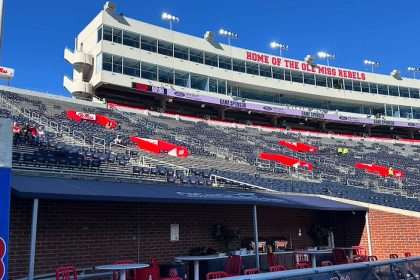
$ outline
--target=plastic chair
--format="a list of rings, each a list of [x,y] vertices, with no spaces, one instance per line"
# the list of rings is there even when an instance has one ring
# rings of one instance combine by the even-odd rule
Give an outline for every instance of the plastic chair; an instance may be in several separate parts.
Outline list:
[[[123,261],[118,261],[114,263],[115,265],[122,264],[135,264],[135,262],[131,260],[127,260]],[[134,270],[134,277],[131,277],[128,269],[126,272],[126,279],[129,280],[135,280],[136,278],[136,270]],[[113,280],[118,280],[120,279],[116,277],[117,275],[116,271],[114,269],[113,274]]]
[[[260,274],[261,274],[261,271],[259,269],[255,268],[251,269],[248,269],[244,270],[244,275]]]
[[[390,259],[394,259],[399,258],[397,254],[390,254]]]
[[[270,272],[273,272],[286,271],[286,268],[282,267],[284,266],[280,266],[276,265],[278,266],[271,266],[269,269]]]
[[[207,273],[206,278],[206,280],[215,279],[225,278],[229,276],[224,272],[222,271],[219,272],[211,272]]]
[[[307,264],[309,268],[310,266],[311,268],[311,262],[310,258],[308,254],[300,253],[299,254],[299,250],[296,250],[293,254],[294,256],[295,266],[296,268],[298,264]]]
[[[241,275],[241,266],[242,260],[241,256],[236,255],[232,255],[228,257],[227,262],[227,267],[226,272],[228,276],[228,277],[233,276],[237,276]]]
[[[56,280],[77,280],[77,273],[75,268],[71,266],[67,266],[69,267],[61,267],[56,270]],[[60,277],[61,275],[61,279]]]
[[[329,261],[322,261],[321,263],[321,267],[330,266],[334,265]]]
[[[411,257],[411,253],[410,252],[406,252],[405,254],[404,252],[405,257]]]
[[[154,257],[152,260],[152,279],[155,280],[182,280],[182,278],[180,277],[160,277],[160,268],[158,264],[156,259]]]
[[[335,265],[342,264],[346,264],[350,263],[350,262],[347,257],[346,253],[344,249],[333,249],[333,254]]]
[[[378,260],[376,256],[368,256],[367,259],[369,261],[377,261]]]
[[[356,252],[355,256],[353,257],[353,261],[359,262],[363,262],[366,261],[367,256],[366,249],[360,246],[352,246],[352,248],[354,248]]]
[[[269,267],[278,266],[278,263],[276,255],[275,255],[272,253],[268,253],[267,256]]]
[[[306,263],[300,263],[296,265],[296,269],[303,269],[310,268],[308,264]]]

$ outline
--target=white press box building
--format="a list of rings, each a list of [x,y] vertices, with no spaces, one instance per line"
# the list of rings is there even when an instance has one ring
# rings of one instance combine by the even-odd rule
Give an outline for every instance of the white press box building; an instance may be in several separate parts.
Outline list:
[[[227,121],[256,123],[324,131],[345,129],[370,134],[375,132],[407,135],[411,138],[420,138],[420,80],[399,77],[399,71],[384,75],[327,66],[315,63],[310,55],[303,61],[280,57],[217,43],[213,32],[207,32],[202,39],[115,14],[116,4],[107,2],[103,9],[77,37],[74,52],[66,48],[64,56],[66,61],[74,65],[73,79],[64,77],[64,87],[70,91],[75,98],[94,100],[104,99],[111,103],[154,110],[197,115],[201,117],[216,117]]]

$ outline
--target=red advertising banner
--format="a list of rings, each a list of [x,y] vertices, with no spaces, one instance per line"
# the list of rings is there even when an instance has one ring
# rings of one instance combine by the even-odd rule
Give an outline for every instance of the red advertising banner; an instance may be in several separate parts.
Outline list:
[[[139,148],[146,151],[156,154],[159,154],[159,149],[158,145],[153,143],[149,141],[146,141],[142,139],[132,136],[130,138],[131,141],[136,142]]]
[[[371,164],[367,164],[357,163],[355,165],[356,168],[363,169],[367,170],[369,173],[377,173],[382,176],[386,176],[389,177],[389,167],[384,167]],[[402,177],[405,175],[404,172],[396,170],[393,170],[395,178],[396,177]]]
[[[94,114],[85,113],[81,112],[75,112],[76,115],[81,117],[82,119],[94,121],[96,120],[96,115]]]
[[[265,153],[260,153],[260,158],[266,160],[276,161],[288,166],[293,167],[299,167],[297,166],[307,167],[312,171],[313,169],[312,164],[306,162],[280,155],[271,154]]]
[[[297,152],[318,152],[318,150],[316,147],[312,147],[312,146],[297,142],[291,142],[283,141],[279,141],[279,144],[283,146],[285,146]]]

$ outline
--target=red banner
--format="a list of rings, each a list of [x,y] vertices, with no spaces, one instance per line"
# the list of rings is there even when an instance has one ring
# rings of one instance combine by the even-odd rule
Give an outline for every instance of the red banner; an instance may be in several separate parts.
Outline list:
[[[116,122],[106,117],[101,115],[97,115],[79,112],[71,111],[73,110],[68,110],[67,113],[69,119],[72,119],[79,122],[83,120],[89,122],[99,124],[105,126],[110,123],[110,128],[114,128],[118,125],[117,124]]]
[[[265,153],[261,153],[260,156],[261,159],[275,161],[282,163],[284,165],[286,165],[292,167],[302,166],[303,167],[307,167],[312,171],[313,169],[312,164],[306,162],[280,155],[271,154]]]
[[[136,142],[139,148],[144,150],[155,154],[159,154],[159,149],[158,145],[153,143],[145,140],[132,136],[130,138],[131,141]]]
[[[78,116],[79,116],[83,119],[87,120],[94,121],[96,120],[96,116],[95,114],[91,114],[80,112],[79,112],[74,113]]]
[[[279,144],[283,146],[285,146],[297,152],[318,152],[318,149],[309,145],[303,144],[304,143],[295,142],[279,141]]]
[[[386,176],[389,177],[389,168],[375,165],[371,164],[367,164],[357,163],[355,165],[356,168],[364,169],[368,171],[370,173],[377,173],[382,176]],[[396,170],[393,170],[395,178],[396,177],[402,177],[405,175],[404,172]]]

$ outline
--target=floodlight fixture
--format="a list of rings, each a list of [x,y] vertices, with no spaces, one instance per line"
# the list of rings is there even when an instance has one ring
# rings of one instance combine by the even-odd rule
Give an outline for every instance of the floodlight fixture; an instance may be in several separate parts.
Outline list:
[[[214,32],[208,31],[207,31],[204,36],[204,39],[208,41],[209,41],[209,42],[214,40],[216,34]]]
[[[408,67],[408,71],[413,73],[414,77],[415,80],[415,74],[420,72],[420,68],[416,68]]]
[[[318,54],[317,54],[320,59],[326,59],[327,61],[328,67],[329,65],[329,60],[334,60],[337,58],[335,57],[337,56],[333,55],[323,52],[318,52]]]
[[[219,29],[219,34],[220,36],[227,37],[228,39],[229,44],[230,46],[230,42],[231,38],[237,40],[238,40],[239,35],[231,32],[229,32],[225,30],[221,29],[220,31]]]
[[[280,57],[282,57],[282,50],[289,51],[289,46],[287,45],[279,44],[275,42],[272,42],[270,45],[271,48],[274,49],[279,49],[280,51]]]
[[[399,70],[393,70],[390,74],[392,77],[397,78],[398,78],[401,73],[401,71]]]
[[[107,12],[111,13],[115,13],[117,6],[117,5],[118,4],[107,1],[104,6],[104,10]]]
[[[304,59],[305,62],[310,65],[314,63],[313,62],[315,58],[315,56],[311,55],[307,55]]]
[[[170,30],[172,30],[172,23],[174,22],[178,24],[179,24],[180,20],[180,18],[166,13],[163,13],[162,16],[162,20],[169,21],[170,25]]]
[[[372,72],[374,72],[373,69],[375,67],[380,67],[380,63],[376,62],[372,62],[372,61],[365,60],[364,63],[365,65],[373,67],[372,68]]]

